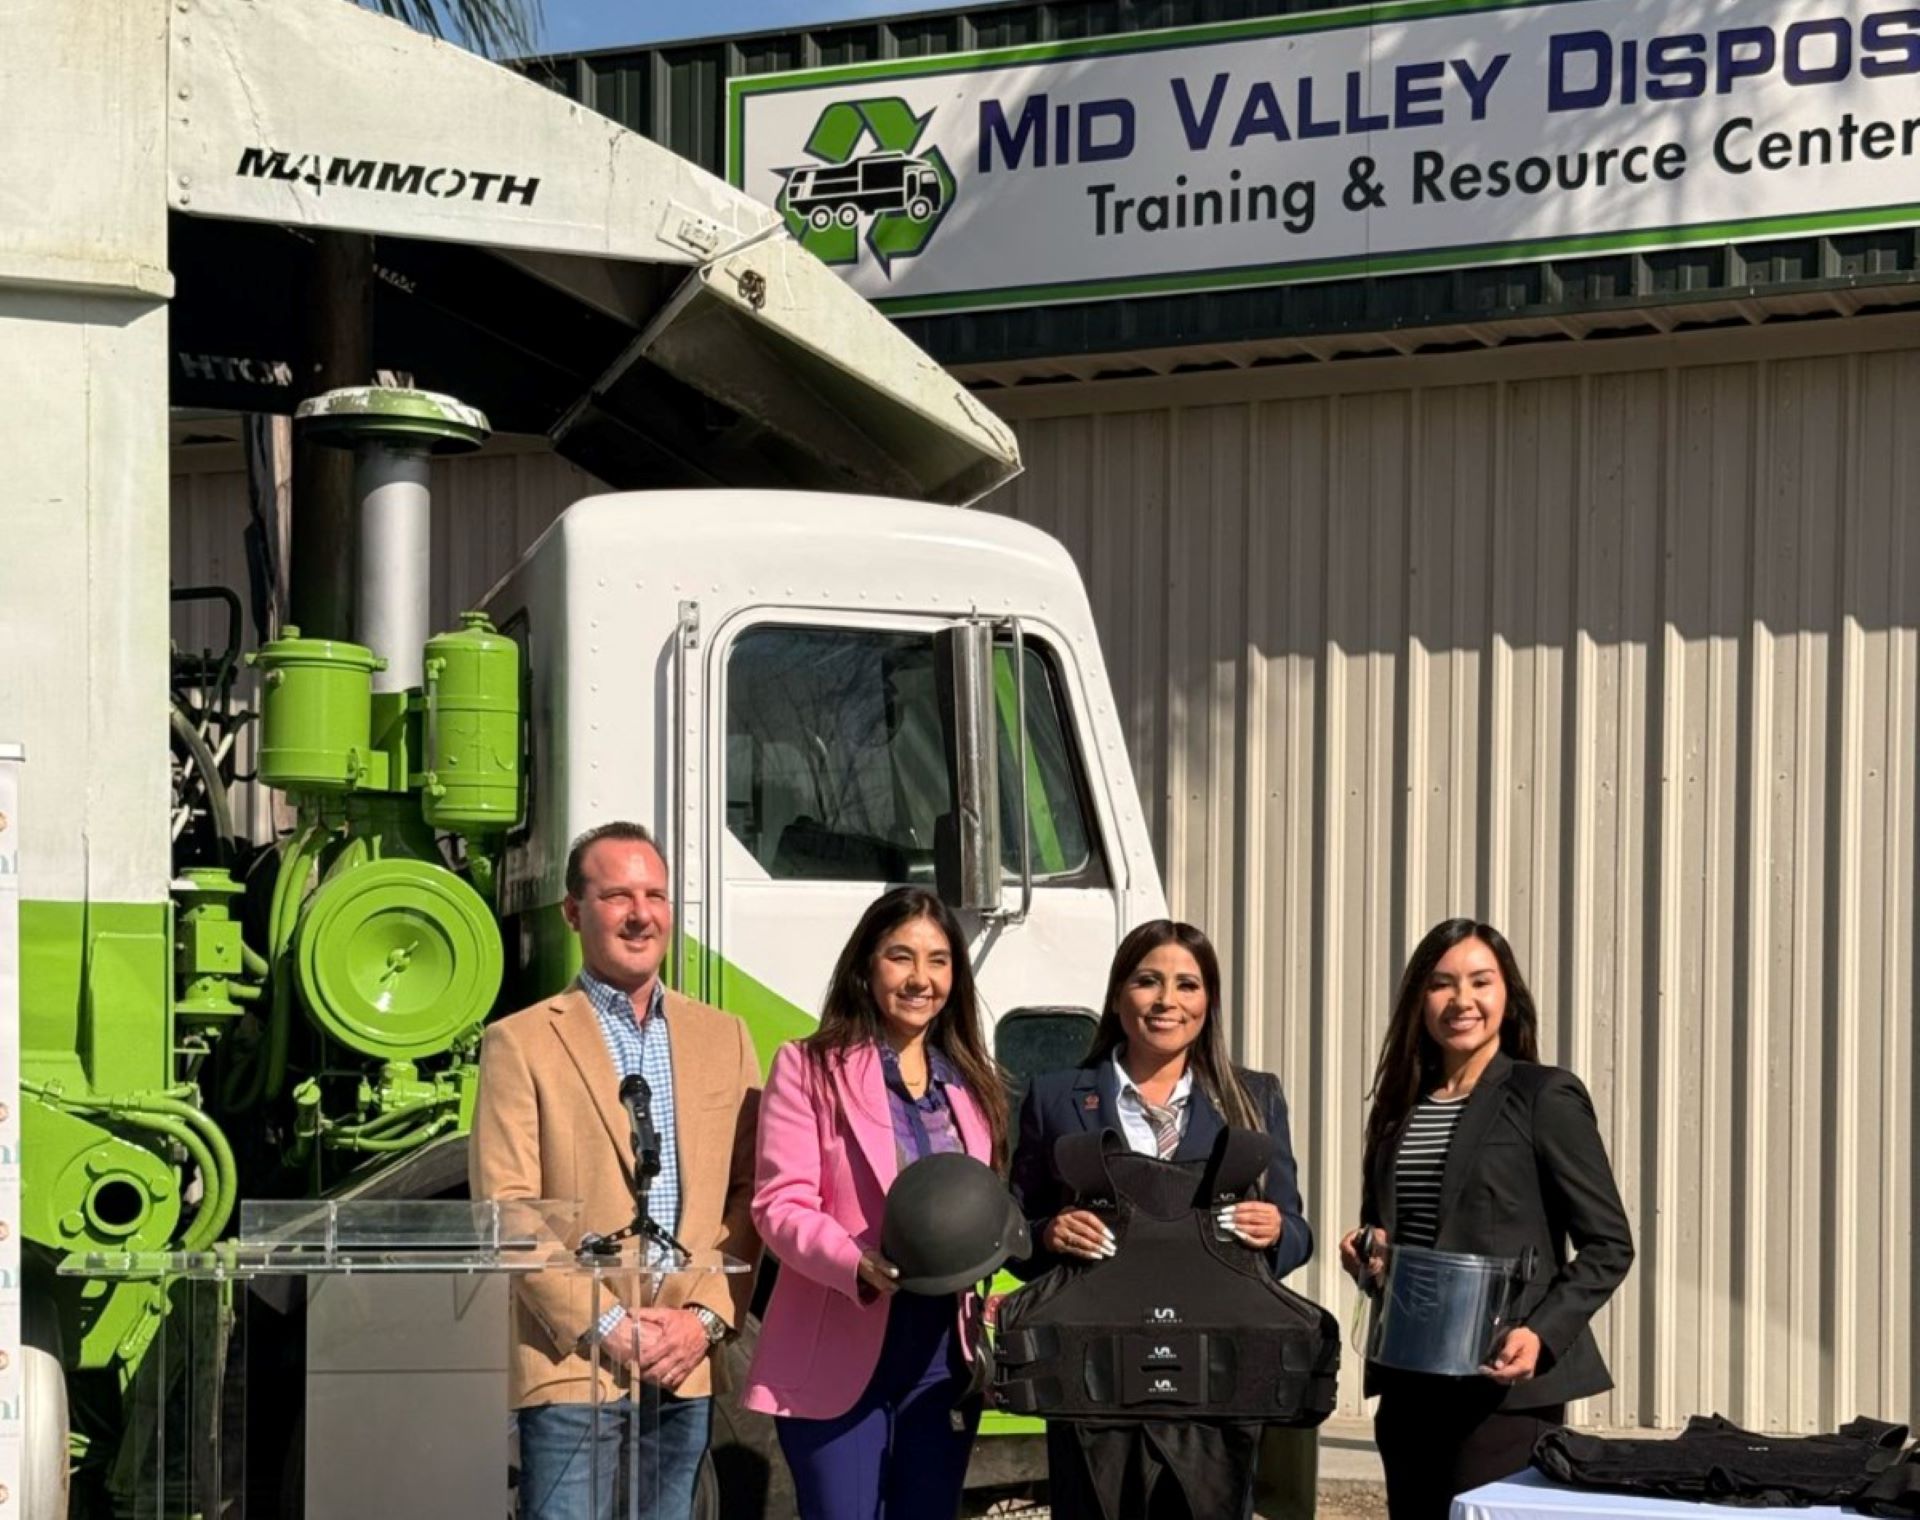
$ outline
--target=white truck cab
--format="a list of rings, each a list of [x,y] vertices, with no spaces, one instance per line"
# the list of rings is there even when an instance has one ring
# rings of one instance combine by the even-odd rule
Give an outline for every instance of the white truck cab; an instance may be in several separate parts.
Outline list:
[[[656,828],[673,872],[681,988],[746,1017],[762,1053],[811,1027],[834,960],[863,908],[889,884],[935,884],[964,911],[986,1014],[1095,1006],[1115,942],[1131,926],[1166,910],[1086,597],[1065,549],[1035,528],[987,513],[859,496],[765,491],[621,493],[582,501],[565,512],[488,598],[488,611],[524,651],[530,737],[527,820],[506,848],[499,902],[531,999],[560,982],[569,941],[557,913],[568,840],[595,824],[626,817]],[[1028,1039],[1047,1037],[1041,1020],[1025,1024]]]

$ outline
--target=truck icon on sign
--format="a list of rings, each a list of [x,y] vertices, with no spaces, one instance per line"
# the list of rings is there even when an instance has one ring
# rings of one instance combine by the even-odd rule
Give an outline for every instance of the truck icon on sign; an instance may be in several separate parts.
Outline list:
[[[942,192],[938,172],[930,160],[900,152],[878,152],[840,164],[799,167],[790,172],[786,183],[787,203],[814,230],[823,231],[834,225],[854,227],[861,214],[903,213],[914,222],[929,222],[941,208]]]

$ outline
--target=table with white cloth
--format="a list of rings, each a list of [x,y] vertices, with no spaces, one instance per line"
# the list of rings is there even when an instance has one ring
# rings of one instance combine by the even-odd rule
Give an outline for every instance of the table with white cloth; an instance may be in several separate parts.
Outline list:
[[[1758,1513],[1754,1507],[1707,1504],[1668,1497],[1635,1495],[1580,1489],[1557,1482],[1532,1469],[1463,1493],[1454,1499],[1449,1520],[1701,1520],[1702,1516],[1728,1517]],[[1857,1512],[1833,1506],[1811,1506],[1782,1511],[1803,1520],[1860,1520]]]

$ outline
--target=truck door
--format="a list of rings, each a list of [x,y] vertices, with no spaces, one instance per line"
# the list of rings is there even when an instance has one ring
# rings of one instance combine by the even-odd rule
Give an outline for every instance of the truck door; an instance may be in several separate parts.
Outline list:
[[[826,618],[783,610],[736,623],[713,642],[707,684],[713,706],[709,766],[719,793],[707,855],[717,866],[706,984],[717,1001],[749,1020],[764,1056],[780,1040],[811,1029],[836,958],[864,908],[891,884],[936,884],[935,839],[954,803],[935,644],[940,620]],[[1004,891],[1002,913],[963,914],[989,1018],[1022,1006],[1096,1003],[1119,928],[1119,896],[1086,768],[1079,675],[1039,629],[1023,629],[1024,683],[1018,677],[1011,634],[994,651]],[[1025,786],[1020,786],[1019,703],[1022,685],[1027,712]],[[1026,828],[1032,889],[1022,892],[1021,828]]]

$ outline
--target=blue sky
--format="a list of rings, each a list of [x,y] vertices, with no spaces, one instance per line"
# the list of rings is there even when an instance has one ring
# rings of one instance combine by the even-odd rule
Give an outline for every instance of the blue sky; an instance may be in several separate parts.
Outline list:
[[[543,52],[571,52],[597,48],[626,47],[681,38],[788,29],[819,22],[932,8],[939,0],[788,0],[696,0],[696,4],[673,0],[544,0]]]

